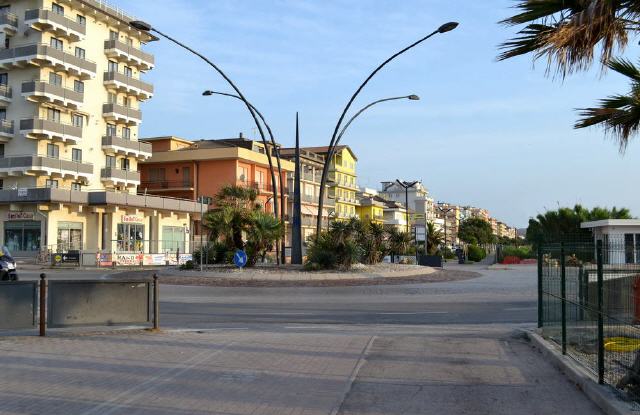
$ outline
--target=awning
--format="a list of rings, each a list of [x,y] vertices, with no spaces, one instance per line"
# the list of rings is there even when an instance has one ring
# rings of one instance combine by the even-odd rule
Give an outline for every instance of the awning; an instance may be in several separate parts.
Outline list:
[[[305,215],[317,215],[317,209],[315,209],[309,206],[303,205],[301,207],[301,213]]]

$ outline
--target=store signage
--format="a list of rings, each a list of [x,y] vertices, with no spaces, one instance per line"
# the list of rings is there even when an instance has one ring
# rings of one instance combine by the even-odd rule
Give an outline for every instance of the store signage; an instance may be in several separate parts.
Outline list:
[[[191,254],[180,254],[179,257],[179,262],[178,260],[179,265],[183,265],[187,263],[189,261],[193,261],[193,255]]]
[[[97,255],[97,261],[100,267],[112,267],[113,265],[113,261],[112,256],[111,254],[98,252]]]
[[[148,266],[154,266],[165,265],[167,260],[166,259],[166,255],[164,254],[145,254],[143,260],[143,265]]]
[[[116,266],[139,266],[143,259],[143,254],[116,254]]]
[[[34,218],[34,213],[32,212],[8,212],[6,217],[8,221],[27,220],[33,220]]]
[[[145,221],[145,219],[146,218],[133,215],[126,215],[122,216],[122,223],[144,223]]]
[[[27,197],[28,195],[28,188],[18,188],[18,197]]]

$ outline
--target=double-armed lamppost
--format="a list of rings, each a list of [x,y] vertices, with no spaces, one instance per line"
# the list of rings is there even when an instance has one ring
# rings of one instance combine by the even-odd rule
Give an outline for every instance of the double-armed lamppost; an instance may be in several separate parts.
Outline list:
[[[409,213],[408,194],[408,189],[413,188],[420,181],[409,182],[405,181],[401,181],[397,178],[396,181],[405,191],[405,197],[406,219],[406,231],[408,235],[410,231]]]
[[[252,117],[261,137],[263,144],[268,151],[269,147],[263,130],[254,107],[245,97],[240,90],[230,78],[214,63],[205,56],[168,35],[156,29],[147,22],[138,20],[128,23],[134,28],[143,32],[153,32],[170,41],[182,48],[190,52],[204,61],[212,67],[233,89],[236,93],[238,98],[244,102]],[[274,214],[277,220],[279,216],[277,190],[277,185],[271,156],[267,150],[267,156],[270,169],[272,185],[274,197]],[[278,254],[277,262],[280,263],[280,258]]]
[[[330,141],[324,166],[320,185],[318,213],[317,219],[316,238],[320,235],[322,223],[322,218],[324,190],[327,179],[329,166],[336,150],[336,143],[340,129],[346,115],[354,101],[363,89],[374,76],[385,66],[397,57],[435,35],[439,33],[445,33],[454,29],[458,26],[458,22],[450,22],[444,24],[428,35],[399,51],[380,64],[365,80],[358,88],[346,105],[335,127],[332,137]]]

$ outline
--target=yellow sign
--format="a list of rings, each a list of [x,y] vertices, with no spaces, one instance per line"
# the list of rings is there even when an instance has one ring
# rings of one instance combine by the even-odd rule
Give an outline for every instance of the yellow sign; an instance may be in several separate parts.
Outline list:
[[[60,262],[62,261],[62,256],[60,255],[56,255],[55,257],[55,261],[59,263]]]

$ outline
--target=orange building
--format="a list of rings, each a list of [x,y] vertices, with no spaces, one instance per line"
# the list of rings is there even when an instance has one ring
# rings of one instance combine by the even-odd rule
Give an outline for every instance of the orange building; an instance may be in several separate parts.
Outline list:
[[[267,212],[273,212],[273,191],[266,149],[262,143],[244,138],[240,137],[228,139],[191,141],[171,136],[140,139],[152,145],[152,157],[140,165],[141,181],[138,192],[180,198],[196,199],[200,197],[214,197],[224,185],[252,186],[258,190],[258,199]],[[282,159],[282,177],[286,187],[287,173],[294,170],[294,163]],[[276,159],[272,156],[274,167],[277,173]],[[285,187],[285,198],[287,197],[287,191]],[[276,182],[280,181],[276,174]],[[285,199],[285,214],[287,204]]]

